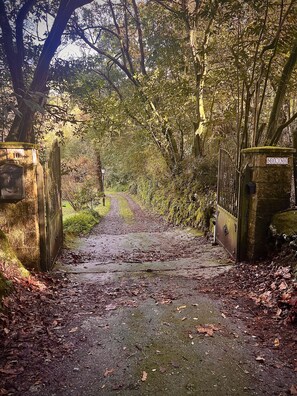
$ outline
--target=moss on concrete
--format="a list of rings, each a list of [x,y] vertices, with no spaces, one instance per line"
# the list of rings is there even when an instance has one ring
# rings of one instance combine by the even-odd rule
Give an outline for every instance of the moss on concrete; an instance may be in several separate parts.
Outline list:
[[[0,144],[0,148],[16,148],[33,149],[37,149],[38,147],[38,145],[30,143],[24,142],[1,142]]]
[[[290,210],[282,212],[276,213],[273,217],[271,224],[274,229],[275,229],[277,234],[296,235],[297,233],[297,210]]]
[[[21,262],[17,257],[14,251],[11,247],[5,234],[5,233],[0,230],[0,261],[13,272],[17,275],[22,277],[26,277],[30,275],[29,271],[25,268]]]
[[[240,152],[245,153],[261,153],[265,154],[266,152],[268,153],[272,153],[274,152],[279,154],[280,153],[294,153],[296,150],[292,148],[285,147],[269,146],[262,146],[258,147],[253,147],[244,149]]]

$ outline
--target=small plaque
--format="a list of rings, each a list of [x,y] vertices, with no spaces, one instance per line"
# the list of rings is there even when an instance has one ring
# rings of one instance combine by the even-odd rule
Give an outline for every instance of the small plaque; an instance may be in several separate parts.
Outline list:
[[[24,178],[24,170],[22,166],[17,165],[13,164],[6,163],[0,166],[0,201],[12,202],[22,200],[24,197],[24,186],[23,182]]]
[[[289,161],[288,157],[267,157],[266,160],[266,164],[269,165],[288,165]]]

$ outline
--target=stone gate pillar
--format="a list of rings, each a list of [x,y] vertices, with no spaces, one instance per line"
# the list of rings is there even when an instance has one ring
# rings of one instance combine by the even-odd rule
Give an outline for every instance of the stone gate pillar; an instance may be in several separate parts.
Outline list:
[[[247,214],[245,256],[251,261],[266,257],[267,252],[267,240],[269,227],[272,217],[275,213],[286,209],[290,207],[290,203],[291,187],[293,171],[293,154],[295,150],[290,148],[274,147],[255,147],[242,150],[243,158],[243,167],[248,167],[250,171],[250,181],[243,187],[246,198]]]
[[[38,207],[37,184],[36,175],[38,162],[37,151],[37,147],[33,144],[13,142],[0,143],[0,228],[6,234],[9,241],[16,254],[25,267],[29,269],[33,268],[39,270],[40,268],[40,245],[39,224]]]

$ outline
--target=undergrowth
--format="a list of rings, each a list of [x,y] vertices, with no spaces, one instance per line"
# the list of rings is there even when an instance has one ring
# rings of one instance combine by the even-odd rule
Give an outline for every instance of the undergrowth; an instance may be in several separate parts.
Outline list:
[[[101,217],[105,216],[109,212],[110,208],[110,199],[106,198],[105,206],[101,205],[93,209],[87,209],[70,215],[63,219],[63,226],[65,238],[67,238],[67,236],[74,237],[88,234],[92,229],[95,225],[99,223]]]
[[[74,235],[74,236],[85,235],[90,232],[93,227],[99,222],[99,216],[98,212],[89,210],[84,210],[86,211],[79,212],[65,219],[63,225],[64,229],[64,233],[68,233]]]
[[[168,221],[176,225],[182,225],[192,227],[207,232],[212,228],[211,218],[214,214],[216,195],[215,187],[216,183],[215,174],[216,170],[215,166],[211,171],[211,178],[208,173],[208,167],[203,163],[190,171],[174,178],[161,181],[146,178],[138,179],[131,187],[130,191],[135,194],[147,205],[151,207],[160,214],[166,217]]]

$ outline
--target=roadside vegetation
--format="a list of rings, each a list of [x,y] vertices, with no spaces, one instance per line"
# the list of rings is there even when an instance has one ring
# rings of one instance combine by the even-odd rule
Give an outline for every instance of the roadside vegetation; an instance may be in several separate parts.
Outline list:
[[[66,202],[63,213],[63,223],[64,237],[67,244],[67,240],[68,240],[78,236],[87,235],[92,229],[95,225],[99,223],[100,219],[108,213],[110,209],[110,198],[106,196],[105,203],[104,207],[102,203],[92,209],[89,208],[78,211],[74,211],[70,204]]]

